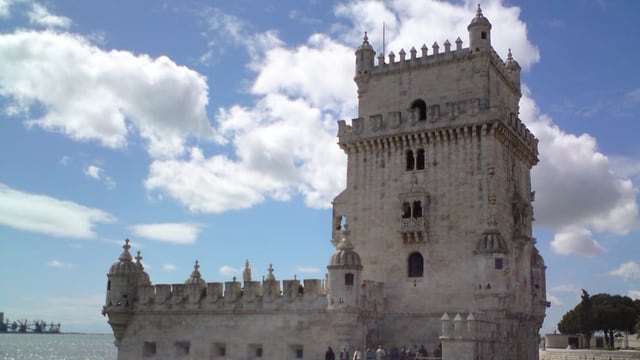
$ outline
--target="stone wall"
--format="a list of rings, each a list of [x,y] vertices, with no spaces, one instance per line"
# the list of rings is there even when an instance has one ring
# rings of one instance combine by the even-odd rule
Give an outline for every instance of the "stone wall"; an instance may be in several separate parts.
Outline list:
[[[591,350],[582,349],[576,350],[554,349],[548,349],[544,350],[540,350],[540,360],[617,360],[640,359],[640,351],[625,350],[615,351]]]

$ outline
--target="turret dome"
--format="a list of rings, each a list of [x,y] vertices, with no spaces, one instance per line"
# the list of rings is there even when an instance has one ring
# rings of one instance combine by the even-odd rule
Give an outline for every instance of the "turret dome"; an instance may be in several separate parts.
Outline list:
[[[132,247],[129,244],[129,239],[126,239],[122,249],[124,249],[122,253],[119,257],[117,261],[112,264],[109,271],[109,275],[122,274],[132,274],[137,273],[141,271],[138,265],[132,261],[132,257],[128,250]]]
[[[506,242],[498,230],[490,230],[485,232],[484,232],[478,242],[475,252],[478,253],[508,253],[508,248]]]
[[[505,62],[506,69],[510,71],[519,71],[522,69],[521,68],[517,61],[513,59],[511,51],[509,48],[508,52],[507,59]]]
[[[491,24],[489,21],[483,14],[479,4],[476,11],[476,14],[472,20],[471,21],[467,28],[469,30],[473,27],[478,26],[480,25],[485,26],[491,29]]]
[[[348,238],[348,229],[342,232],[343,236],[342,240],[338,243],[336,252],[333,253],[330,259],[329,266],[344,266],[360,268],[362,267],[360,255],[354,250],[354,247]]]
[[[199,271],[199,263],[196,259],[194,266],[194,269],[189,278],[185,281],[185,285],[197,284],[203,287],[206,287],[206,281],[201,277],[201,273]]]

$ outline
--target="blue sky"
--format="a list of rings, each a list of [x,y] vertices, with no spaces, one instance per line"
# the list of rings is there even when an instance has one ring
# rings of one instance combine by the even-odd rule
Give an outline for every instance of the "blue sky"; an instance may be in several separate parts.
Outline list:
[[[109,265],[118,258],[124,238],[131,239],[154,283],[181,283],[188,277],[197,258],[205,281],[228,281],[239,273],[249,258],[255,279],[265,275],[271,262],[278,278],[323,278],[330,253],[330,200],[344,188],[346,159],[336,144],[336,120],[356,117],[356,90],[353,82],[354,52],[366,30],[375,49],[381,50],[381,23],[387,23],[387,52],[468,38],[466,28],[474,13],[477,2],[385,1],[259,1],[216,2],[189,0],[103,2],[0,0],[0,255],[0,310],[11,319],[24,318],[63,322],[63,331],[111,332],[101,313]],[[523,96],[520,116],[540,140],[540,164],[533,170],[535,235],[547,265],[548,314],[542,332],[552,332],[561,316],[578,302],[580,289],[640,297],[637,190],[640,179],[640,143],[636,139],[640,125],[640,76],[637,70],[640,2],[632,1],[489,1],[481,2],[485,16],[492,22],[492,45],[504,59],[509,48],[523,69]]]

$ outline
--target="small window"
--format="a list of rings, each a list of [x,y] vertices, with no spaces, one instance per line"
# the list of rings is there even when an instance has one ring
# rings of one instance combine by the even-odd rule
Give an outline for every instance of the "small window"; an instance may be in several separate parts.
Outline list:
[[[110,291],[111,286],[111,282],[112,281],[108,280],[107,289],[107,291]]]
[[[151,357],[155,355],[156,355],[156,343],[154,342],[144,342],[143,345],[143,351],[142,353],[143,357]]]
[[[416,168],[417,170],[421,170],[425,169],[425,150],[423,149],[418,149],[417,154],[416,164]]]
[[[354,284],[354,274],[350,273],[346,273],[345,276],[345,286],[353,286]]]
[[[424,269],[424,260],[422,255],[418,252],[414,252],[409,255],[408,262],[408,277],[423,277]]]
[[[481,32],[481,39],[487,39],[487,32]]]
[[[424,101],[420,99],[414,101],[411,105],[411,109],[417,109],[418,113],[418,121],[422,121],[426,120],[426,105],[425,101]]]
[[[176,342],[175,345],[175,351],[176,357],[181,357],[189,355],[190,351],[190,343],[185,341],[180,341],[182,342]]]
[[[497,270],[503,269],[503,258],[495,258],[495,269],[499,269]]]
[[[216,353],[218,357],[225,357],[226,355],[226,345],[222,343],[215,343],[217,344],[213,344],[213,352],[215,355]]]
[[[263,348],[261,347],[257,347],[256,349],[255,356],[259,358],[263,357]]]
[[[298,359],[302,359],[303,357],[303,350],[302,348],[298,348],[297,350],[296,348],[296,358]]]
[[[414,170],[415,164],[415,160],[414,155],[412,150],[408,150],[406,153],[406,170],[411,171],[409,170]]]

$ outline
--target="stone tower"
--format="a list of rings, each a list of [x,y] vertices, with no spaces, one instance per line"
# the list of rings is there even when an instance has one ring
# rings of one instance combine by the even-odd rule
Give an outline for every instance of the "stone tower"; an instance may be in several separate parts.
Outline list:
[[[429,48],[401,50],[397,59],[393,52],[377,56],[366,35],[357,51],[355,79],[358,88],[359,114],[350,124],[339,121],[339,144],[348,157],[347,188],[334,199],[334,242],[336,246],[345,220],[351,232],[350,240],[361,256],[362,278],[385,282],[386,307],[378,328],[367,335],[369,340],[401,345],[423,343],[425,339],[442,343],[444,357],[459,359],[537,359],[537,334],[543,320],[546,306],[544,264],[536,249],[532,231],[534,193],[531,189],[530,170],[538,161],[537,140],[518,118],[520,96],[520,68],[510,52],[504,62],[491,46],[491,25],[479,7],[468,28],[470,47],[463,48],[460,37],[455,42],[455,49],[447,39],[441,48],[436,42]]]

